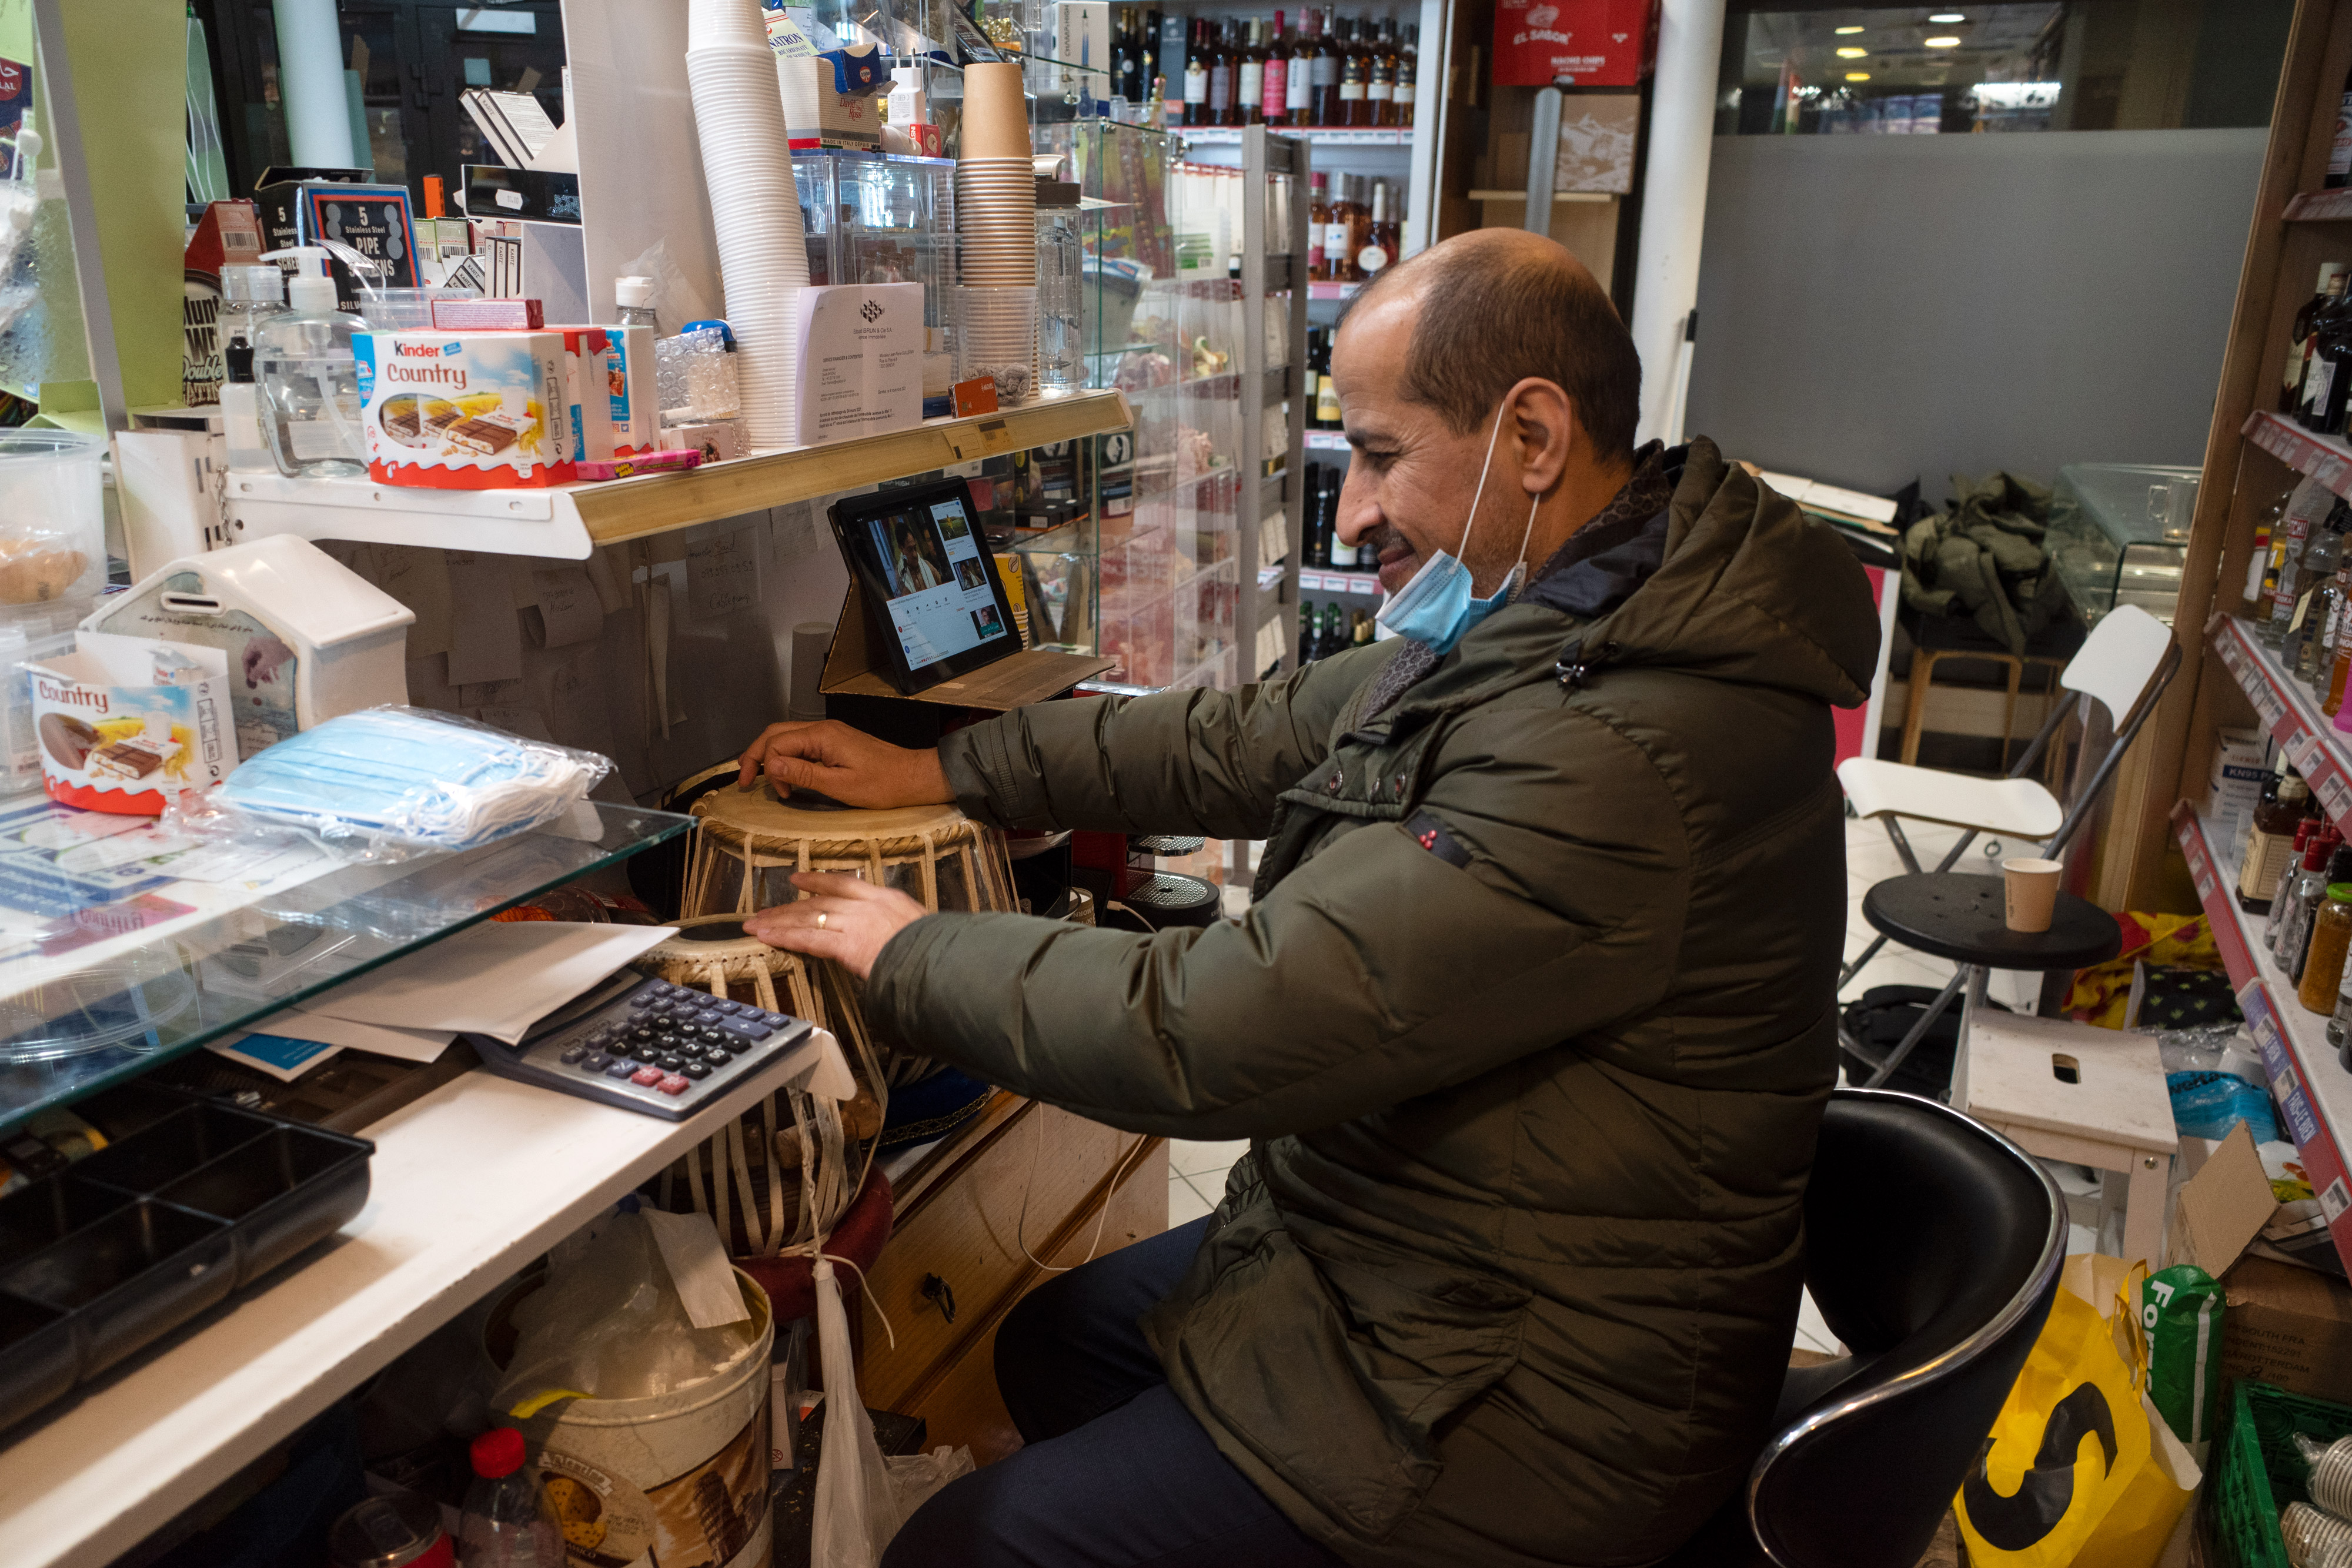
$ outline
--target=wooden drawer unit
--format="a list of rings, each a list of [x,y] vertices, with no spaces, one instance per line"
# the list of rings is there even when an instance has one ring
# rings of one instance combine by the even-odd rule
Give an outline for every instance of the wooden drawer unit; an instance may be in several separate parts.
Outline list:
[[[995,1326],[1022,1295],[1049,1276],[1030,1257],[1066,1267],[1085,1257],[1107,1198],[1114,1207],[1104,1225],[1097,1257],[1166,1228],[1165,1141],[1121,1133],[1051,1107],[1003,1093],[984,1110],[977,1126],[906,1175],[890,1239],[873,1269],[864,1308],[859,1392],[873,1407],[930,1416],[925,1406],[935,1392],[957,1413],[994,1402],[992,1377],[973,1388],[973,1367],[961,1364],[977,1349],[983,1367]],[[974,1434],[951,1436],[935,1427],[928,1443],[969,1441]],[[983,1412],[946,1421],[960,1428],[988,1421]],[[946,1289],[927,1296],[923,1287],[935,1277]],[[889,1318],[889,1334],[875,1314],[877,1304]]]

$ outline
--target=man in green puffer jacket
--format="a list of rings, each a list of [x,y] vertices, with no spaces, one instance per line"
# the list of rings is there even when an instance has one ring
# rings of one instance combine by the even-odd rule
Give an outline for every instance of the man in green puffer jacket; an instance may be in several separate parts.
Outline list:
[[[1517,231],[1483,231],[1439,245],[1369,287],[1342,326],[1333,361],[1352,450],[1339,529],[1379,554],[1391,619],[1409,634],[1250,688],[1043,704],[956,733],[934,753],[900,751],[835,725],[775,726],[744,755],[744,770],[866,806],[949,800],[995,824],[1267,839],[1252,908],[1241,920],[1144,936],[1012,915],[941,915],[850,878],[802,877],[804,897],[754,917],[757,935],[868,974],[868,1017],[886,1037],[1101,1123],[1170,1137],[1252,1140],[1214,1216],[1060,1276],[1016,1309],[998,1334],[999,1385],[1032,1447],[943,1490],[893,1543],[887,1564],[1648,1564],[1671,1552],[1739,1487],[1765,1435],[1791,1343],[1801,1275],[1801,1202],[1835,1062],[1833,994],[1847,904],[1831,707],[1864,699],[1878,625],[1864,575],[1838,538],[1698,441],[1633,450],[1639,362],[1606,298],[1564,249]]]

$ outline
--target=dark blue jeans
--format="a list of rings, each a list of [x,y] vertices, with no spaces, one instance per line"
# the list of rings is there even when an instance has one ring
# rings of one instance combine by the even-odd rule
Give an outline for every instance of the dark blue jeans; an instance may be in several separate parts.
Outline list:
[[[1023,1300],[1000,1327],[994,1349],[1000,1393],[1027,1447],[941,1490],[914,1515],[885,1554],[883,1568],[1329,1568],[1340,1561],[1305,1536],[1229,1462],[1174,1396],[1137,1322],[1181,1281],[1206,1233],[1204,1218],[1055,1277]]]

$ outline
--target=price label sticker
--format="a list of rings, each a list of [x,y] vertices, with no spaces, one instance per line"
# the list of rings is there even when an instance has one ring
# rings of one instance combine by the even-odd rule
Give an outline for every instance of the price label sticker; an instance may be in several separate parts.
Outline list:
[[[2342,820],[2352,809],[2352,783],[2348,783],[2341,773],[2331,770],[2318,785],[2320,796],[2331,818]]]
[[[959,459],[966,461],[1012,450],[1013,440],[1005,420],[982,420],[972,425],[950,427],[946,432],[949,444]]]
[[[2281,737],[2283,747],[2299,772],[2308,773],[2311,759],[2320,747],[2317,736],[2301,728],[2298,725]]]

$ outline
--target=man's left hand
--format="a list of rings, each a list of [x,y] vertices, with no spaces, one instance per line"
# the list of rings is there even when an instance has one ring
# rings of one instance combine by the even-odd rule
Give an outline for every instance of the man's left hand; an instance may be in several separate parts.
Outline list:
[[[804,895],[793,902],[759,912],[745,921],[745,932],[775,947],[839,963],[864,980],[884,946],[901,930],[931,912],[910,896],[845,873],[812,872],[793,874],[790,880]]]

